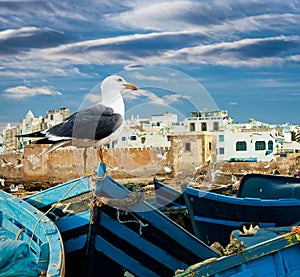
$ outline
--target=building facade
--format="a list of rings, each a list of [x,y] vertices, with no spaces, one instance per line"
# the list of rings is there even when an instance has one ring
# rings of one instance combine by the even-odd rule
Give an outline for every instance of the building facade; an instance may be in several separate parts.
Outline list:
[[[277,151],[277,145],[275,137],[275,130],[263,131],[257,131],[244,129],[244,130],[231,129],[216,133],[216,156],[218,162],[229,161],[268,161],[273,160]]]

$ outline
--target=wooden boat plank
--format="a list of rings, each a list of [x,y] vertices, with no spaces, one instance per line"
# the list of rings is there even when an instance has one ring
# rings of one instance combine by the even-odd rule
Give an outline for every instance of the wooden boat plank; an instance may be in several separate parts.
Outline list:
[[[161,212],[154,207],[144,201],[139,203],[132,207],[131,206],[131,210],[136,213],[139,217],[163,232],[173,241],[175,241],[185,249],[189,249],[191,253],[205,259],[218,256],[215,251],[214,251],[200,240],[193,236],[180,226],[171,220],[167,217]],[[110,177],[106,177],[103,181],[99,187],[101,187],[101,191],[105,192],[108,196],[117,199],[121,199],[125,197],[129,194],[128,189],[127,191],[118,184],[113,181]],[[115,183],[115,187],[111,184]],[[99,193],[96,189],[96,194]]]
[[[61,184],[43,191],[37,193],[25,198],[26,202],[31,204],[37,208],[40,209],[46,206],[56,203],[60,200],[72,198],[85,193],[90,192],[91,189],[89,181],[87,177],[83,177],[71,181],[66,183]]]
[[[288,234],[269,240],[245,249],[245,251],[240,254],[236,254],[221,258],[214,262],[202,265],[199,267],[184,273],[175,275],[179,277],[194,276],[218,276],[222,277],[229,276],[247,276],[247,273],[251,272],[255,276],[292,276],[291,273],[296,274],[300,274],[300,265],[297,260],[297,257],[300,257],[300,242],[297,237],[298,235],[294,233],[288,233]],[[276,270],[276,265],[279,272],[284,271],[284,275],[277,275]],[[293,262],[289,265],[293,268],[288,269],[288,263]],[[281,264],[284,263],[284,268],[279,266]],[[275,253],[279,253],[280,250],[280,257]],[[278,262],[275,265],[274,260]],[[292,259],[285,257],[287,256],[292,258]],[[285,251],[286,248],[289,251]],[[273,256],[273,255],[275,255],[275,260]],[[264,270],[268,272],[263,272]],[[280,263],[278,261],[279,258]]]
[[[151,257],[155,260],[157,260],[157,264],[161,263],[165,265],[166,267],[173,268],[179,265],[186,267],[186,264],[172,256],[168,254],[165,250],[158,247],[154,244],[148,241],[139,234],[136,233],[119,222],[115,220],[103,213],[101,213],[100,218],[100,225],[103,225],[103,228],[109,229],[114,235],[119,237],[122,239],[126,238],[127,242],[135,246],[137,250],[147,253]]]
[[[70,216],[60,220],[56,221],[56,225],[57,225],[59,229],[62,233],[66,231],[81,227],[89,224],[90,215],[90,211],[85,211],[85,212]]]
[[[182,193],[179,191],[168,186],[168,187],[159,181],[155,179],[154,178],[154,182],[156,197],[156,207],[159,208],[171,208],[169,207],[175,208],[173,207],[182,208],[186,208]]]
[[[66,254],[77,251],[83,249],[86,243],[87,239],[87,234],[83,234],[83,235],[71,239],[65,240],[64,241],[65,250]]]
[[[130,257],[125,253],[121,251],[105,240],[99,236],[97,236],[96,239],[96,246],[97,250],[101,252],[105,252],[107,256],[113,260],[117,261],[120,264],[125,268],[130,268],[133,274],[135,274],[138,276],[149,276],[158,277],[159,275],[142,265],[135,260]]]

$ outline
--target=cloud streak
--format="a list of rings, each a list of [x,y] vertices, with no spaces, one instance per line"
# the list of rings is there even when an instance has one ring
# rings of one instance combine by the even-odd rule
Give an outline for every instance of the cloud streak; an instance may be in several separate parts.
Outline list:
[[[66,97],[67,102],[71,91],[78,93],[78,100],[83,92],[78,88],[93,86],[94,82],[102,80],[109,74],[123,70],[127,72],[137,71],[143,67],[155,66],[175,68],[201,80],[213,90],[220,90],[217,95],[223,95],[223,91],[241,91],[245,93],[245,81],[253,89],[270,92],[276,89],[280,93],[298,91],[298,78],[295,73],[299,71],[300,59],[300,9],[299,0],[283,1],[279,0],[261,1],[251,0],[247,1],[225,0],[200,1],[196,0],[141,0],[137,1],[95,0],[77,2],[69,0],[61,1],[25,0],[23,1],[0,1],[0,93],[3,98],[0,105],[2,111],[15,100],[30,98],[32,103],[48,95],[58,95],[63,92],[62,98]],[[174,95],[169,99],[160,95],[160,101],[148,92],[159,83],[166,85],[159,75],[153,77],[149,75],[146,80],[144,76],[132,76],[144,85],[143,100],[167,103],[177,101]],[[46,104],[57,105],[54,98]],[[230,102],[224,95],[223,101]],[[263,72],[271,72],[267,77]],[[47,80],[47,88],[42,80]],[[262,80],[256,83],[250,80]],[[35,89],[28,84],[35,84]]]
[[[18,86],[14,87],[8,88],[4,90],[4,96],[10,98],[14,98],[12,99],[18,100],[26,98],[29,98],[40,95],[47,96],[62,95],[62,93],[58,91],[51,87],[46,87],[30,88],[26,86]]]

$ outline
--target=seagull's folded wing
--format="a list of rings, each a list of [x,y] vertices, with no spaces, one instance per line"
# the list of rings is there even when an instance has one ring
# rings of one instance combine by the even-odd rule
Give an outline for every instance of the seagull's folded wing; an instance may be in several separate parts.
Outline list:
[[[57,140],[62,139],[77,139],[98,140],[102,139],[108,136],[114,132],[119,128],[123,120],[121,114],[115,113],[113,109],[100,104],[99,104],[91,108],[82,110],[81,110],[73,114],[69,117],[63,122],[48,129],[46,133],[46,137],[51,137],[52,139],[57,138]]]

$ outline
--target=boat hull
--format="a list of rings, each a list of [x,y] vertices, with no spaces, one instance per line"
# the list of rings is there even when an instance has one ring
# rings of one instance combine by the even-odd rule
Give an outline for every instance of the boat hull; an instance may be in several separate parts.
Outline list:
[[[0,226],[1,240],[7,240],[6,239],[14,241],[23,241],[29,248],[30,256],[33,257],[37,266],[37,271],[44,274],[44,276],[50,276],[57,277],[64,276],[65,264],[65,258],[64,249],[61,236],[59,231],[55,224],[43,213],[26,202],[19,198],[17,198],[0,190]],[[21,268],[23,271],[24,276],[34,276],[32,275],[24,275],[26,270],[34,270],[32,269]],[[17,266],[15,262],[14,267],[17,271]],[[4,255],[4,249],[0,254],[0,255]],[[21,276],[15,272],[14,276]],[[4,275],[0,274],[2,276],[7,276],[5,272]]]
[[[238,228],[243,223],[259,222],[260,227],[270,227],[289,226],[299,222],[300,206],[300,200],[296,199],[273,199],[243,198],[228,196],[190,188],[184,188],[184,196],[188,209],[195,235],[201,240],[208,244],[218,241],[223,245],[228,245],[231,231]]]
[[[299,234],[293,233],[289,233],[263,242],[252,246],[245,249],[242,253],[231,255],[207,264],[196,264],[187,269],[184,273],[176,275],[176,277],[182,277],[191,276],[200,277],[204,276],[227,277],[263,276],[280,276],[293,277],[300,276],[300,265],[299,261],[300,257],[300,249]]]
[[[66,256],[66,276],[124,276],[124,272],[128,271],[136,276],[172,276],[177,268],[186,267],[190,264],[212,257],[218,257],[217,253],[177,224],[171,220],[153,206],[142,200],[134,203],[125,209],[105,204],[98,205],[100,197],[122,201],[131,195],[130,191],[116,182],[108,176],[104,176],[105,172],[105,164],[100,164],[98,171],[98,179],[92,194],[91,181],[87,178],[82,178],[60,185],[27,198],[26,201],[44,211],[52,207],[49,216],[54,220],[62,235],[64,243]]]

